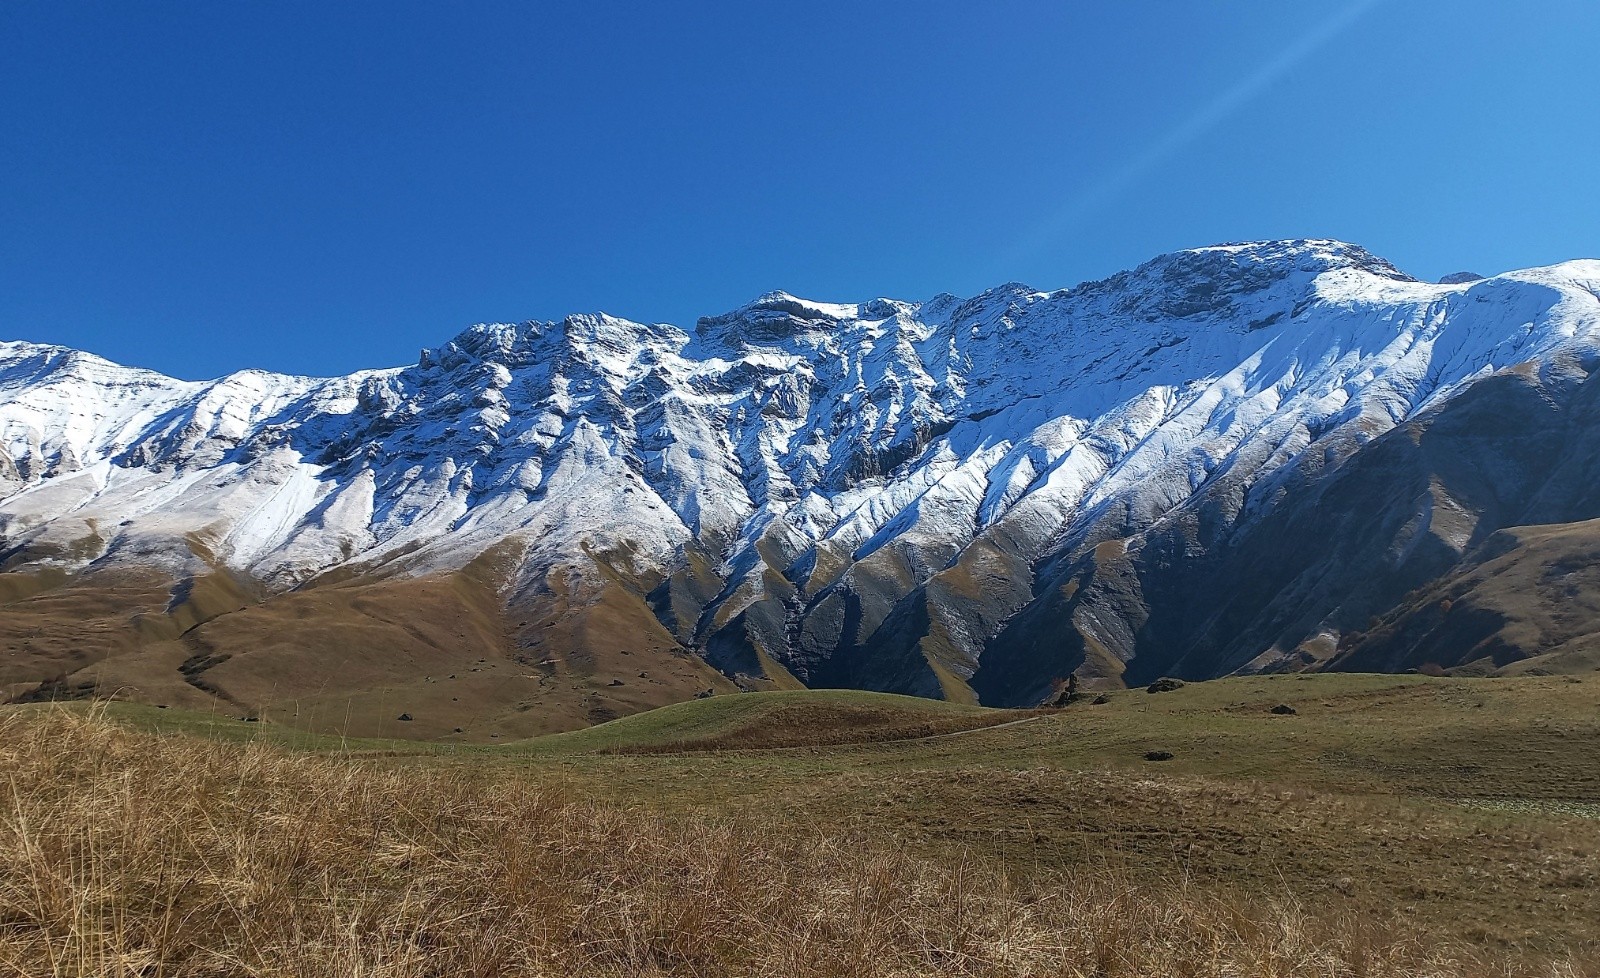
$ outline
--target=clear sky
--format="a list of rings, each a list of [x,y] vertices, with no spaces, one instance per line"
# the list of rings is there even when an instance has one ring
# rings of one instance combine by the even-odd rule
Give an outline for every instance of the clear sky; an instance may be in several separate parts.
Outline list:
[[[193,379],[251,366],[311,374],[401,364],[474,322],[553,318],[588,310],[684,325],[773,289],[834,301],[972,293],[1013,279],[1051,290],[1108,274],[1168,250],[1230,240],[1320,235],[1357,241],[1423,278],[1468,269],[1485,273],[1600,254],[1600,3],[1589,0],[1152,0],[1003,2],[544,2],[5,0],[0,5],[0,337],[62,343]]]

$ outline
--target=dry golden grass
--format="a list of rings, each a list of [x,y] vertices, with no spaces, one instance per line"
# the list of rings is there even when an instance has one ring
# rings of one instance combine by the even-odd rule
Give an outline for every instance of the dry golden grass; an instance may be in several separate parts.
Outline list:
[[[1407,939],[1372,921],[1313,919],[1290,905],[1250,905],[1192,891],[1179,881],[1157,886],[1104,877],[1017,885],[980,864],[921,862],[883,837],[786,833],[723,820],[668,816],[563,797],[514,772],[382,770],[349,760],[134,732],[98,718],[53,709],[0,718],[0,973],[30,975],[185,976],[498,976],[747,975],[773,978],[903,976],[1366,976],[1480,976],[1512,974],[1509,964]],[[1569,963],[1548,969],[1552,976],[1584,973]]]

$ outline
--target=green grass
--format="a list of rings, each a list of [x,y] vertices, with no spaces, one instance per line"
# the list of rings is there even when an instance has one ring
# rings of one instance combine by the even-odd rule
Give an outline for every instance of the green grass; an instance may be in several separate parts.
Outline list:
[[[1537,953],[1600,954],[1600,676],[1478,679],[1321,674],[1225,679],[1158,694],[1128,689],[1035,716],[847,690],[734,694],[683,703],[584,730],[502,745],[472,746],[313,737],[285,727],[117,704],[109,715],[145,729],[233,740],[265,740],[308,751],[352,751],[391,765],[523,780],[560,795],[681,817],[708,815],[767,830],[872,836],[936,861],[972,857],[1022,878],[1055,874],[1186,880],[1203,891],[1266,893],[1322,913],[1404,917],[1431,935]],[[1174,754],[1166,763],[1143,759],[1152,749]],[[1277,704],[1292,706],[1295,715],[1273,715]]]
[[[576,795],[682,814],[708,813],[772,827],[801,826],[820,832],[889,834],[910,851],[938,860],[975,855],[1023,876],[1088,873],[1188,879],[1201,889],[1273,894],[1325,913],[1403,914],[1419,928],[1465,942],[1557,953],[1576,947],[1600,956],[1600,822],[1583,816],[1600,797],[1600,678],[1465,679],[1337,674],[1226,679],[1159,694],[1118,690],[1101,706],[1085,700],[1021,723],[930,739],[669,754],[630,753],[628,749],[698,736],[704,742],[759,717],[762,701],[745,695],[704,701],[578,735],[547,737],[451,763],[502,764]],[[1170,751],[1170,762],[1146,761],[1150,750]],[[1272,714],[1279,703],[1295,708],[1295,716]]]
[[[1351,674],[1227,678],[1152,695],[1141,689],[1114,691],[1105,704],[1093,705],[1087,697],[1058,712],[1003,711],[882,693],[844,690],[786,691],[723,695],[676,704],[576,731],[493,745],[446,744],[394,739],[361,739],[306,732],[282,723],[246,723],[233,716],[114,702],[104,706],[111,718],[141,729],[235,741],[265,741],[304,750],[379,752],[414,757],[457,756],[521,763],[604,754],[739,753],[733,761],[759,769],[799,766],[1014,770],[1042,766],[1070,770],[1121,770],[1264,781],[1307,788],[1435,798],[1489,798],[1600,802],[1600,676],[1473,679]],[[692,757],[679,762],[653,758],[649,765],[716,763],[712,758]],[[1174,759],[1157,765],[1143,759],[1152,750],[1169,751]],[[626,766],[624,761],[594,758],[571,763]],[[1271,714],[1278,703],[1295,708],[1292,717]]]
[[[1102,855],[1067,872],[1026,879],[984,852],[920,854],[901,830],[933,786],[909,771],[876,780],[872,797],[851,802],[868,819],[857,832],[713,812],[700,818],[567,795],[551,784],[553,768],[405,766],[133,730],[93,714],[57,709],[0,715],[0,961],[6,974],[210,978],[239,974],[309,978],[499,978],[512,974],[593,978],[760,975],[769,978],[1145,978],[1157,974],[1199,978],[1600,978],[1579,930],[1565,931],[1550,960],[1533,960],[1521,947],[1495,948],[1488,929],[1470,947],[1395,904],[1357,904],[1355,887],[1336,909],[1283,898],[1292,876],[1233,892],[1187,869],[1205,866],[1194,842],[1126,871],[1107,858],[1107,838],[1089,840]],[[1094,787],[1093,802],[1117,805],[1123,833],[1177,841],[1177,832],[1140,829],[1140,819],[1194,820],[1193,787],[1117,776]],[[964,785],[978,805],[942,817],[980,819],[1008,801],[1011,822],[1040,839],[1052,830],[1039,810],[1022,819],[1023,805],[1066,803],[1084,788],[1032,775]],[[1540,851],[1534,879],[1502,873],[1478,887],[1513,905],[1542,897],[1534,884],[1551,885],[1550,925],[1582,924],[1588,906],[1572,903],[1571,859],[1549,879],[1554,853]],[[1232,791],[1256,829],[1327,817],[1325,801]],[[1455,882],[1413,871],[1402,900],[1434,899]],[[1451,907],[1456,920],[1477,908]]]
[[[672,705],[581,730],[555,734],[507,745],[507,750],[548,754],[602,752],[630,753],[784,748],[912,739],[1004,722],[1015,717],[1014,713],[891,694],[848,690],[762,692],[711,697]]]
[[[348,752],[381,752],[405,755],[421,755],[457,749],[449,745],[434,745],[408,740],[343,737],[306,731],[287,725],[268,721],[246,722],[235,715],[159,707],[132,702],[71,700],[57,703],[40,703],[0,706],[0,715],[39,713],[60,709],[76,713],[97,713],[112,721],[139,731],[176,736],[192,736],[229,743],[264,743],[295,750],[323,753]]]
[[[60,708],[76,711],[102,710],[109,719],[142,731],[202,737],[229,742],[261,742],[315,752],[382,753],[414,757],[465,755],[477,757],[606,753],[635,753],[784,748],[907,740],[958,732],[1003,723],[1029,713],[955,704],[895,694],[850,690],[805,690],[723,695],[674,704],[583,729],[494,745],[445,743],[387,738],[359,738],[309,732],[281,722],[243,720],[232,714],[211,713],[118,701],[83,701],[3,707],[4,712]]]

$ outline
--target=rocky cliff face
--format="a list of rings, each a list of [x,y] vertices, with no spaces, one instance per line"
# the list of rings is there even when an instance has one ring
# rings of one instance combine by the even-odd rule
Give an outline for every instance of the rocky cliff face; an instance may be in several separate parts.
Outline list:
[[[1003,703],[1036,702],[1062,674],[1119,683],[1171,672],[1194,678],[1250,669],[1415,666],[1397,632],[1373,627],[1508,526],[1599,517],[1585,414],[1600,335],[1600,262],[1578,262],[1481,279],[1422,284],[1360,248],[1329,240],[1227,245],[1167,255],[1107,280],[1049,293],[1009,284],[970,299],[822,304],[775,292],[686,330],[586,314],[555,323],[476,326],[408,367],[319,380],[246,371],[211,383],[185,383],[59,348],[0,343],[0,546],[13,609],[132,576],[167,582],[164,603],[111,612],[106,634],[142,615],[172,618],[185,582],[228,580],[229,595],[172,637],[194,657],[197,642],[308,596],[452,577],[488,594],[496,636],[473,639],[534,662],[593,655],[617,627],[692,666],[676,696],[702,681],[857,686]],[[76,671],[144,646],[132,639],[90,662],[24,651],[14,634],[10,685],[69,681]],[[285,671],[291,685],[349,652],[347,637]],[[203,654],[185,688],[229,695]],[[1470,648],[1429,654],[1447,667],[1471,663]]]

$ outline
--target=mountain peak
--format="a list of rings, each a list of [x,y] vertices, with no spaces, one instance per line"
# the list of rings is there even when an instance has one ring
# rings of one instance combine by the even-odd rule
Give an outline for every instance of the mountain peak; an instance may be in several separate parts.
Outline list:
[[[1353,270],[1384,279],[1402,282],[1418,282],[1390,262],[1358,245],[1333,239],[1286,239],[1220,244],[1179,251],[1160,256],[1136,268],[1132,274],[1158,275],[1161,282],[1170,283],[1199,279],[1228,280],[1251,279],[1259,281],[1287,278],[1298,275],[1313,277],[1331,271]]]
[[[700,318],[696,324],[696,333],[704,338],[735,348],[750,344],[771,344],[806,335],[829,332],[840,323],[856,318],[861,308],[853,304],[828,303],[802,299],[784,291],[770,291],[727,313]]]
[[[1144,320],[1236,317],[1252,295],[1274,295],[1285,286],[1293,299],[1311,291],[1313,282],[1322,274],[1349,271],[1387,281],[1412,283],[1417,281],[1387,261],[1356,245],[1332,239],[1291,239],[1220,244],[1163,254],[1133,269],[1075,287],[1069,292],[1080,299],[1103,296],[1115,312]]]
[[[1176,252],[1154,259],[1152,263],[1177,262],[1184,256],[1227,255],[1240,265],[1262,265],[1288,269],[1324,271],[1342,268],[1353,268],[1391,279],[1412,282],[1419,281],[1404,273],[1390,262],[1372,253],[1362,246],[1335,239],[1277,239],[1259,241],[1224,243]]]
[[[1015,283],[973,297],[829,304],[774,291],[685,331],[591,312],[548,322],[476,324],[402,369],[315,380],[245,372],[207,384],[169,380],[60,348],[0,344],[0,550],[12,569],[59,567],[86,574],[156,566],[182,575],[226,570],[267,596],[337,580],[407,580],[470,567],[525,623],[558,621],[586,606],[660,646],[675,642],[725,674],[757,675],[774,661],[801,681],[935,694],[967,683],[985,702],[1030,703],[1050,678],[1078,668],[1073,636],[1094,642],[1109,677],[1180,667],[1198,675],[1336,650],[1342,622],[1309,605],[1290,630],[1265,618],[1203,634],[1190,607],[1162,598],[1208,584],[1198,553],[1226,555],[1285,498],[1318,499],[1299,491],[1386,432],[1473,397],[1517,398],[1523,382],[1567,382],[1600,352],[1600,264],[1586,261],[1507,274],[1472,289],[1420,284],[1355,244],[1319,239],[1224,244],[1171,253],[1099,282],[1046,293]],[[1130,607],[1116,588],[1139,585],[1140,553],[1156,554],[1175,577],[1150,603],[1178,642],[1148,641],[1101,609]],[[1468,543],[1471,525],[1395,511],[1396,523],[1437,535],[1405,551],[1435,553]],[[1375,482],[1361,499],[1416,498],[1410,483]],[[1080,578],[1097,599],[1080,617],[1064,605]],[[1270,540],[1243,567],[1290,551]],[[1394,455],[1377,454],[1373,471],[1394,471]],[[1506,371],[1521,364],[1566,364],[1555,370]],[[1381,609],[1350,603],[1359,623]]]

